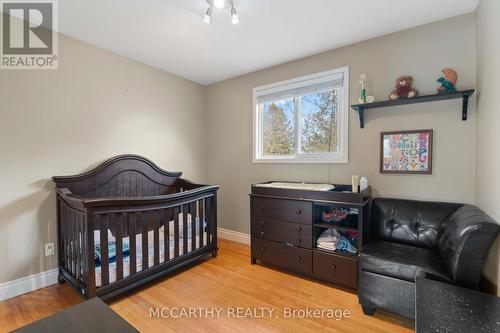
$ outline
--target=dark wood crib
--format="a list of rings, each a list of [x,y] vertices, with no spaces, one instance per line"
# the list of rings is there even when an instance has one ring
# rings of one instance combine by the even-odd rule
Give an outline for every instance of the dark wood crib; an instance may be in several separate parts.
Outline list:
[[[208,255],[217,256],[217,191],[219,186],[198,185],[181,178],[181,172],[166,172],[147,159],[136,155],[122,155],[110,159],[88,172],[74,176],[52,177],[56,184],[59,264],[59,283],[68,282],[86,298],[97,296],[105,300],[186,266]]]

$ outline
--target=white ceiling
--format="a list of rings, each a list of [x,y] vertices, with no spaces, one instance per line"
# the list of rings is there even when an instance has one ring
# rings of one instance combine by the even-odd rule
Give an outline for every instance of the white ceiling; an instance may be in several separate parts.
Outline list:
[[[207,7],[206,0],[59,0],[59,30],[65,34],[202,84],[210,84],[250,72],[377,36],[474,11],[479,0],[256,0],[236,0],[236,6],[240,15],[240,25],[231,25],[229,11],[214,11],[213,23],[209,25],[202,22],[201,17]]]

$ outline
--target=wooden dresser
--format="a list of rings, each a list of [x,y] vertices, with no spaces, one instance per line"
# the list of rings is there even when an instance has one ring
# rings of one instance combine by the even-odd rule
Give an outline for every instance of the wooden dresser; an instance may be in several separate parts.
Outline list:
[[[253,265],[258,261],[293,272],[305,275],[344,286],[353,289],[357,289],[357,267],[358,255],[345,251],[334,251],[324,250],[317,247],[317,239],[326,229],[335,229],[342,235],[357,235],[357,248],[361,248],[363,236],[363,228],[367,223],[369,204],[371,197],[371,188],[366,190],[359,194],[350,193],[352,187],[343,185],[336,185],[335,190],[325,192],[262,187],[253,184],[250,196],[251,208],[251,258]],[[334,210],[349,212],[346,218],[335,223],[326,223],[322,217],[323,212],[329,212]]]

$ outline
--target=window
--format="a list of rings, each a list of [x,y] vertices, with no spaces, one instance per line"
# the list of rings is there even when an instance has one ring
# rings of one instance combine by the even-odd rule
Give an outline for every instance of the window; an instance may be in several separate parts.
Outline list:
[[[260,87],[254,89],[254,142],[253,161],[259,163],[348,163],[348,66],[334,70],[315,74],[291,80]]]

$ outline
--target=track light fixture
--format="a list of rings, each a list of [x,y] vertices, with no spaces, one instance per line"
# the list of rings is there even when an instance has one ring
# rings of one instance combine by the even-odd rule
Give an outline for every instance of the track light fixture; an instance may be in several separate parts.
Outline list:
[[[212,7],[209,7],[206,12],[204,16],[203,17],[203,21],[208,24],[212,23],[211,22],[212,12],[213,11]]]
[[[236,8],[235,8],[233,3],[231,3],[231,20],[232,24],[238,24],[239,22],[239,16],[237,12]]]
[[[237,11],[234,5],[234,1],[230,0],[206,0],[209,6],[203,17],[202,21],[208,24],[212,23],[212,18],[213,8],[218,9],[228,9],[230,8],[231,19],[231,23],[234,24],[238,24],[239,22],[239,16]]]

